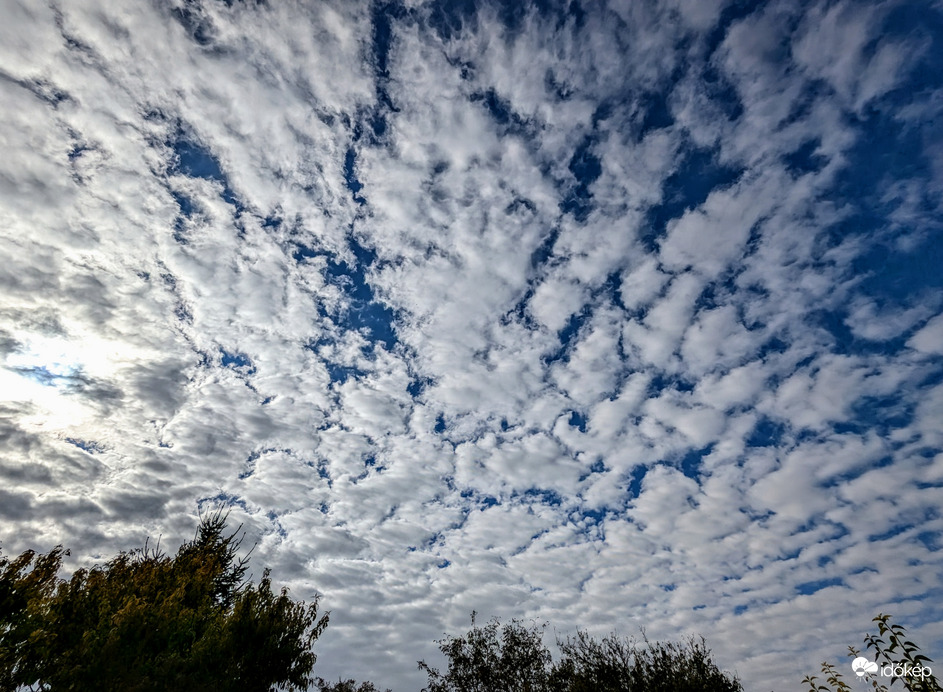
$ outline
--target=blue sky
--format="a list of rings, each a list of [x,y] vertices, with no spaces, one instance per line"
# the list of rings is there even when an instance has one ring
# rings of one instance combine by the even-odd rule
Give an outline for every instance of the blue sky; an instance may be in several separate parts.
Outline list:
[[[534,618],[567,635],[577,627],[669,638],[703,633],[720,663],[756,689],[792,689],[825,658],[840,663],[880,611],[892,612],[938,659],[943,637],[943,429],[943,5],[937,1],[835,2],[692,0],[581,2],[198,2],[41,3],[8,1],[0,25],[0,258],[0,511],[4,552],[68,545],[74,565],[88,564],[157,535],[169,546],[189,536],[199,511],[224,503],[258,544],[253,557],[302,598],[321,593],[333,619],[319,646],[321,675],[371,679],[399,690],[419,689],[418,657],[435,660],[434,638],[466,628],[469,615]]]

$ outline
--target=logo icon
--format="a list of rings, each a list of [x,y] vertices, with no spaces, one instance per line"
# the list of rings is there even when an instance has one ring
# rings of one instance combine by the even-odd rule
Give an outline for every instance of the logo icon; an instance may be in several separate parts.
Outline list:
[[[852,668],[855,674],[859,677],[875,674],[878,672],[878,667],[877,663],[864,657],[856,657],[852,663]]]

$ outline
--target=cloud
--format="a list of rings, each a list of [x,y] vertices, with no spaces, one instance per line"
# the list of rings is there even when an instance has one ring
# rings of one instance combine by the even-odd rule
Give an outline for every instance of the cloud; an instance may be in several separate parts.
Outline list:
[[[937,354],[943,353],[941,344],[943,344],[943,316],[936,316],[931,319],[918,331],[914,334],[908,342],[908,346],[924,353]]]
[[[576,3],[507,15],[488,2],[462,10],[443,3],[184,3],[40,8],[12,2],[3,28],[0,130],[9,147],[0,168],[0,392],[0,474],[6,483],[4,551],[68,544],[78,566],[162,534],[168,547],[190,535],[198,510],[224,504],[257,544],[253,565],[270,564],[299,598],[321,593],[333,623],[319,643],[320,674],[364,677],[400,690],[421,684],[408,661],[436,656],[433,640],[466,625],[468,612],[549,619],[562,634],[577,627],[672,638],[700,631],[752,687],[799,679],[823,658],[837,661],[878,609],[900,614],[919,640],[943,636],[938,627],[941,435],[938,205],[943,178],[934,156],[941,85],[929,69],[939,40],[901,6],[781,1],[754,8],[718,2]]]

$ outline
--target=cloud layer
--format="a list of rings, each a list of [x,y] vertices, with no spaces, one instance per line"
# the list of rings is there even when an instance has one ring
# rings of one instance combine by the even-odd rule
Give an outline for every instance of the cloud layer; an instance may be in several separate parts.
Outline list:
[[[943,496],[943,302],[941,266],[943,10],[932,3],[670,1],[536,4],[196,2],[40,5],[10,0],[0,30],[0,128],[5,154],[0,165],[0,470],[4,552],[68,544],[78,565],[162,534],[172,544],[191,532],[198,511],[224,503],[258,543],[253,564],[266,564],[302,598],[321,592],[333,622],[319,645],[321,675],[368,678],[401,691],[420,687],[415,658],[435,658],[433,639],[466,626],[468,612],[549,619],[562,635],[577,627],[672,638],[699,632],[750,688],[794,686],[824,658],[839,662],[879,610],[892,612],[929,644],[943,642],[940,557]]]

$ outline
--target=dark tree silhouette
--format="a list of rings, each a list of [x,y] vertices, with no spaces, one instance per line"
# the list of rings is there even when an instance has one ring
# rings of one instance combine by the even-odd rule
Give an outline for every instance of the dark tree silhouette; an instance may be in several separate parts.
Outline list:
[[[551,672],[550,689],[556,692],[743,692],[739,679],[720,670],[710,657],[710,652],[703,638],[691,638],[682,643],[672,642],[652,642],[645,638],[640,642],[611,635],[598,641],[581,631],[576,636],[560,643],[562,657]]]
[[[471,614],[472,627],[465,635],[457,637],[448,636],[437,643],[448,661],[448,669],[444,674],[421,660],[418,665],[429,676],[425,692],[535,692],[546,689],[551,655],[542,642],[542,629],[535,627],[528,628],[516,619],[501,627],[496,617],[481,627],[475,625],[476,612]]]
[[[448,636],[438,642],[449,667],[443,674],[422,660],[418,665],[428,676],[426,692],[743,692],[739,680],[720,670],[712,660],[703,639],[691,639],[681,644],[630,640],[611,635],[599,641],[583,632],[558,643],[562,655],[556,663],[543,643],[543,628],[536,626],[527,627],[515,619],[502,627],[496,618],[483,627],[476,626],[473,612],[471,630],[459,637]]]
[[[0,690],[12,690],[19,686],[38,679],[41,666],[38,648],[30,637],[41,630],[45,604],[49,602],[54,594],[58,583],[57,575],[63,554],[69,554],[59,547],[47,554],[37,556],[34,551],[27,551],[11,561],[0,554]]]
[[[292,600],[285,589],[274,593],[267,569],[257,584],[245,580],[249,558],[238,558],[239,533],[226,534],[226,516],[219,512],[202,519],[193,540],[183,544],[173,558],[147,548],[119,554],[102,566],[77,570],[68,581],[56,577],[63,554],[61,547],[42,557],[28,551],[12,561],[0,560],[0,683],[3,689],[66,690],[85,691],[217,690],[221,692],[265,692],[272,689],[303,690],[312,682],[311,672],[316,658],[310,648],[329,622],[326,615],[318,617],[317,598],[309,604]]]
[[[316,684],[318,692],[381,692],[381,690],[370,681],[362,682],[359,686],[354,679],[339,680],[333,683],[319,677]],[[388,688],[385,692],[392,692]]]

